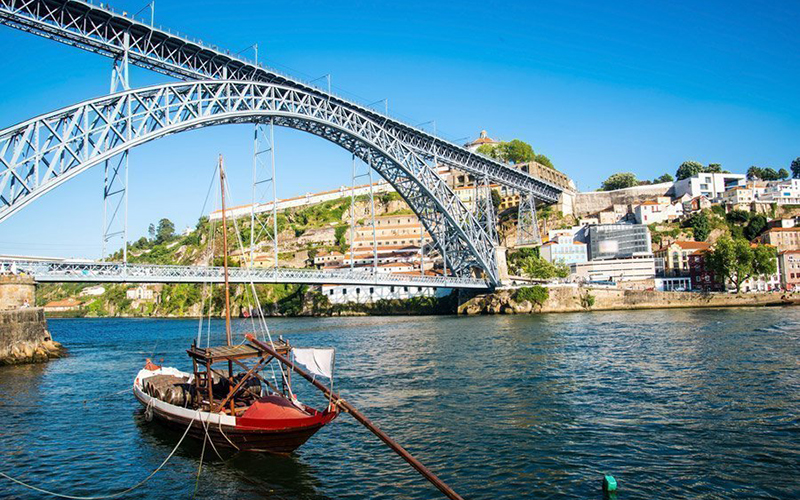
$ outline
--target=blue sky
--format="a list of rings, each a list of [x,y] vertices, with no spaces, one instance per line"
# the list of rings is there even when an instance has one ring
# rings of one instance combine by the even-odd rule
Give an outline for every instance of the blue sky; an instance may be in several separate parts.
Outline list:
[[[596,189],[611,172],[630,171],[645,179],[671,172],[684,160],[722,163],[725,169],[742,173],[751,165],[785,167],[800,154],[800,4],[796,2],[591,2],[587,1],[471,2],[221,2],[157,1],[156,23],[235,51],[258,42],[260,61],[283,71],[308,79],[331,73],[335,91],[371,102],[388,97],[390,113],[414,124],[435,119],[440,133],[452,139],[476,136],[482,128],[498,140],[523,139],[548,156],[584,190]],[[171,136],[132,150],[130,178],[130,238],[145,234],[148,223],[167,216],[180,228],[193,224],[199,216],[217,154],[225,155],[236,204],[249,202],[253,126],[240,125],[210,128]],[[108,92],[111,60],[0,26],[0,129],[39,114]],[[0,226],[0,253],[99,257],[102,219],[102,167],[95,167],[34,202]],[[315,137],[276,128],[280,198],[349,184],[349,154]],[[167,81],[164,77],[133,68],[130,82],[136,87]],[[113,8],[135,13],[144,2],[114,1]]]

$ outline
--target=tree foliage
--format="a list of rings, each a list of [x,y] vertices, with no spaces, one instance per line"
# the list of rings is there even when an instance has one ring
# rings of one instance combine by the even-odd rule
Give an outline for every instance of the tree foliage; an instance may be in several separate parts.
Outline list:
[[[692,177],[701,173],[704,167],[701,163],[694,161],[684,161],[679,167],[676,172],[676,176],[677,180],[680,180]]]
[[[756,166],[751,166],[747,171],[747,178],[751,180],[756,179],[767,181],[775,181],[785,179],[789,177],[789,172],[783,168],[777,171],[773,168],[769,167],[764,168]]]
[[[637,186],[639,183],[634,173],[626,172],[612,174],[601,184],[600,191],[609,191]]]
[[[662,183],[673,182],[674,180],[673,176],[667,173],[666,173],[661,176],[654,179],[653,183],[658,184],[658,183]]]
[[[156,230],[155,239],[156,243],[160,244],[168,241],[172,239],[175,235],[175,227],[173,222],[166,218],[162,218],[158,223]]]
[[[560,263],[551,263],[540,257],[528,257],[522,264],[522,268],[523,274],[530,278],[539,279],[566,278],[569,274],[569,268],[566,264]]]
[[[758,236],[767,227],[768,223],[766,217],[760,214],[756,214],[751,217],[748,222],[743,231],[743,235],[747,240],[752,240]]]
[[[514,139],[507,142],[502,141],[494,144],[483,144],[477,148],[477,152],[503,162],[515,164],[520,164],[535,161],[549,168],[555,169],[550,159],[546,156],[542,154],[536,155],[531,145],[518,139]]]
[[[778,268],[775,258],[775,248],[763,245],[752,246],[747,240],[724,237],[719,240],[707,256],[708,265],[723,282],[730,282],[734,287],[737,293],[740,292],[742,284],[750,278],[774,274]]]
[[[696,212],[689,217],[684,221],[683,226],[692,229],[695,241],[705,241],[708,237],[711,231],[711,224],[707,214],[704,212]]]
[[[800,178],[800,157],[797,157],[796,159],[792,161],[790,168],[792,173],[792,177],[795,178]]]
[[[680,180],[695,176],[701,173],[727,173],[727,171],[723,170],[721,164],[717,163],[710,163],[707,167],[698,162],[694,161],[684,161],[678,168],[676,172],[676,179]]]

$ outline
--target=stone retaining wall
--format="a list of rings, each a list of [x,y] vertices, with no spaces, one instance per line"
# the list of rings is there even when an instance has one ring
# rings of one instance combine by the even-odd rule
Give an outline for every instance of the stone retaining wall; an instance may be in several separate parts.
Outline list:
[[[492,294],[479,295],[461,304],[458,309],[460,314],[499,314],[565,312],[638,309],[712,307],[791,305],[800,304],[800,294],[768,293],[735,294],[719,293],[666,292],[638,290],[599,289],[576,287],[549,288],[549,297],[540,308],[526,301],[518,302],[514,300],[514,291],[502,290]]]
[[[44,362],[63,355],[65,349],[57,342],[53,341],[47,328],[43,308],[24,308],[15,310],[0,311],[0,365]]]
[[[17,309],[25,305],[32,306],[35,304],[35,283],[33,279],[29,277],[21,275],[2,275],[0,278],[0,310]]]

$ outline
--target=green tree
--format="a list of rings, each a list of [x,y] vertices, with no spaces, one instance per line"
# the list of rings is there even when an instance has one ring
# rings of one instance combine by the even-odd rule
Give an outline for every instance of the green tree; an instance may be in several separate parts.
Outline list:
[[[744,237],[749,240],[752,240],[758,236],[767,227],[768,223],[766,217],[762,215],[758,214],[752,216],[747,224],[744,229],[743,234]]]
[[[779,179],[783,180],[789,178],[790,174],[789,173],[785,168],[780,168],[777,173],[779,178]]]
[[[496,214],[499,207],[502,202],[502,198],[500,194],[497,190],[491,189],[490,193],[491,193],[492,204],[495,212]]]
[[[800,157],[797,157],[796,159],[792,161],[790,168],[792,173],[792,177],[795,178],[800,178]]]
[[[160,244],[170,240],[174,237],[175,233],[175,226],[170,220],[166,218],[162,218],[158,223],[155,233],[156,234],[155,239],[156,243]]]
[[[479,153],[494,159],[502,161],[506,161],[503,156],[504,150],[500,147],[500,144],[483,144],[478,147],[476,151]]]
[[[710,163],[709,165],[702,170],[702,172],[707,173],[722,173],[723,171],[721,167],[721,164],[717,163]]]
[[[746,175],[749,180],[763,179],[763,171],[764,170],[759,167],[755,166],[751,166],[747,171]]]
[[[346,233],[349,226],[344,225],[340,225],[335,228],[335,238],[336,244],[341,252],[344,253],[347,249],[348,245],[346,237]]]
[[[696,212],[684,221],[683,225],[692,229],[695,241],[705,241],[709,236],[711,229],[711,225],[708,217],[705,212]]]
[[[522,263],[522,270],[523,274],[530,278],[539,279],[566,278],[569,274],[569,267],[562,263],[553,264],[540,257],[527,257]]]
[[[739,293],[744,282],[752,277],[770,275],[776,273],[777,265],[775,258],[775,249],[764,245],[751,246],[747,240],[741,239],[734,240],[725,236],[719,240],[707,256],[708,265],[723,282],[729,282],[734,286],[737,293]]]
[[[155,240],[156,230],[155,225],[151,223],[148,227],[148,231],[149,239],[151,240]]]
[[[680,180],[692,177],[702,172],[704,168],[702,164],[698,162],[694,161],[684,161],[679,167],[676,172],[676,179]]]
[[[761,178],[764,180],[771,181],[779,180],[779,174],[774,168],[768,167],[764,169],[763,168],[762,174],[763,174]]]
[[[653,182],[656,183],[662,183],[673,182],[674,180],[673,176],[667,173],[666,173],[661,176],[656,178]]]
[[[548,157],[542,154],[536,154],[534,161],[549,168],[556,170],[556,168]]]
[[[603,191],[608,191],[627,188],[639,185],[639,183],[634,173],[624,172],[622,173],[615,173],[608,177],[601,185],[600,190]]]
[[[531,145],[518,139],[515,139],[503,144],[505,161],[515,164],[527,163],[534,160],[536,155]]]

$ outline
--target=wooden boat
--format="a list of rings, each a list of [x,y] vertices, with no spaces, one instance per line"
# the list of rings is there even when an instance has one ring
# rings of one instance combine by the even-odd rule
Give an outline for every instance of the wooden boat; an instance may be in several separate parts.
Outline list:
[[[320,411],[299,402],[291,388],[291,371],[283,365],[294,349],[282,339],[265,344],[258,342],[255,336],[248,335],[249,342],[232,346],[228,268],[227,232],[223,230],[225,293],[226,345],[200,348],[195,341],[187,351],[193,365],[193,373],[187,373],[174,368],[156,365],[148,359],[134,379],[133,392],[136,398],[145,408],[145,415],[148,420],[154,419],[178,430],[187,431],[190,436],[200,440],[210,439],[215,447],[232,448],[236,450],[288,454],[298,448],[320,429],[335,419],[338,413],[337,406],[331,397],[327,408]],[[274,376],[272,383],[259,373],[277,357],[280,362],[275,363],[280,374],[280,384]],[[221,156],[219,166],[222,191],[222,226],[225,227],[224,169]],[[332,378],[333,357],[331,352],[327,358],[330,366],[319,374]],[[305,355],[314,356],[313,349],[303,349]],[[226,365],[223,369],[214,366],[222,363]],[[234,365],[242,370],[234,374]]]

